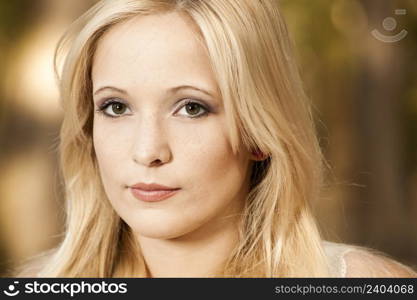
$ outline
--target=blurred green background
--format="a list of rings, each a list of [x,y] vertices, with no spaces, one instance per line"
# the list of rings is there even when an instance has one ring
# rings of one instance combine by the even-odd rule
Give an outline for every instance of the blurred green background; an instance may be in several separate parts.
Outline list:
[[[331,166],[323,197],[315,206],[321,229],[326,239],[371,247],[382,251],[415,268],[417,264],[417,15],[417,0],[281,0],[284,16],[288,23],[306,90],[313,103],[322,148]],[[0,0],[0,153],[0,275],[24,259],[54,245],[60,240],[63,227],[62,196],[56,153],[59,129],[62,116],[52,65],[53,51],[58,39],[72,21],[97,1],[87,0]]]

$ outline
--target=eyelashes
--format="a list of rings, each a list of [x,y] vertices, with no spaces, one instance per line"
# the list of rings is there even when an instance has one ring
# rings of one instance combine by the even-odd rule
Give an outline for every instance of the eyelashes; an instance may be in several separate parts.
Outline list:
[[[120,117],[122,114],[115,113],[114,108],[120,112],[121,109],[121,113],[125,112],[128,108],[126,104],[125,103],[112,98],[105,100],[101,105],[100,103],[99,107],[96,111],[107,117],[116,118]],[[111,111],[112,110],[114,114],[109,113],[108,110],[109,106]]]
[[[190,99],[186,99],[176,112],[180,111],[184,109],[187,112],[187,117],[192,118],[200,118],[205,116],[209,114],[211,111],[208,107],[196,101]],[[193,110],[197,109],[198,113],[199,111],[200,113],[193,115],[195,114],[188,114],[189,112]]]
[[[106,117],[113,118],[119,118],[125,115],[124,113],[127,111],[131,111],[127,104],[122,101],[115,98],[111,98],[104,101],[99,107],[96,111]],[[199,101],[190,99],[184,99],[183,103],[176,109],[175,114],[183,110],[186,112],[185,117],[193,119],[196,118],[200,118],[208,115],[212,111],[209,107]],[[198,112],[194,114],[195,110]]]

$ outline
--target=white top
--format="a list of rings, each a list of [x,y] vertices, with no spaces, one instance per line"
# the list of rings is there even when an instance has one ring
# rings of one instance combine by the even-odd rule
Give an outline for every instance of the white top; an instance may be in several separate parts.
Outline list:
[[[345,258],[346,253],[355,249],[351,246],[346,244],[341,243],[337,243],[323,240],[323,247],[328,260],[328,263],[330,271],[330,277],[346,277],[347,268]]]

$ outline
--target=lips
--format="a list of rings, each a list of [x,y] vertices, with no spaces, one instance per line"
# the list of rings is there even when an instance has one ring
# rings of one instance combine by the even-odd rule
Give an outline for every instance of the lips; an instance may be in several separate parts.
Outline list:
[[[176,194],[181,188],[174,188],[154,183],[151,184],[139,183],[130,187],[131,193],[132,191],[133,196],[140,200],[147,202],[155,202],[163,200],[168,198]]]

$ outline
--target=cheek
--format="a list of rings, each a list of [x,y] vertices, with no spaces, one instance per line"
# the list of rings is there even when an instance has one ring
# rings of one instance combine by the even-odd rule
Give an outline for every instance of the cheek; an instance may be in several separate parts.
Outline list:
[[[232,151],[225,128],[220,120],[214,120],[213,122],[205,124],[206,126],[201,126],[198,131],[187,131],[187,135],[183,135],[183,140],[179,139],[177,146],[178,161],[178,165],[182,173],[181,178],[190,182],[190,186],[193,186],[195,191],[200,191],[206,195],[215,195],[223,192],[227,190],[231,193],[240,188],[244,181],[249,160],[241,154],[235,155]]]
[[[189,171],[193,173],[198,173],[201,177],[201,184],[208,186],[212,183],[225,178],[227,174],[233,171],[232,169],[236,167],[235,164],[236,163],[235,158],[227,144],[220,136],[208,143],[203,143],[194,149],[193,154],[190,153],[190,157],[194,156],[192,167],[194,171]]]
[[[124,177],[118,172],[123,172],[123,165],[129,157],[126,150],[129,146],[128,142],[129,138],[127,135],[129,131],[125,130],[123,126],[118,126],[110,125],[105,122],[99,120],[94,122],[93,131],[93,138],[94,148],[100,172],[104,186],[106,190],[110,189],[115,184],[120,185],[124,183],[120,179]]]
[[[134,138],[128,136],[129,132],[133,131],[127,126],[125,126],[129,124],[115,123],[113,125],[111,121],[100,120],[103,117],[97,117],[98,121],[94,121],[93,128],[93,138],[94,146],[97,156],[103,156],[103,157],[111,155],[113,156],[118,155],[126,155],[126,148],[130,139]]]

